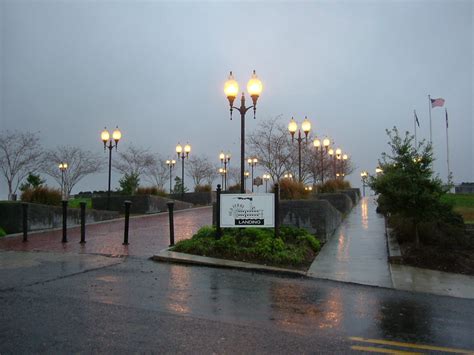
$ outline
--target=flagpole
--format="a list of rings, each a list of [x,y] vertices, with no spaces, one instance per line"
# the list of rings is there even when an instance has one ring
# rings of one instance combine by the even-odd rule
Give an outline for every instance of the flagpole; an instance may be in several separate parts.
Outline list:
[[[415,143],[415,147],[417,150],[417,137],[416,124],[417,126],[416,119],[416,110],[414,110],[414,129]]]
[[[430,127],[430,143],[432,146],[432,127],[431,110],[432,105],[431,103],[431,99],[430,95],[428,95],[429,107],[429,111]]]
[[[448,183],[450,183],[451,175],[450,169],[449,154],[449,145],[448,126],[448,119],[447,108],[445,108],[446,127],[446,142],[447,156],[447,160],[448,178]]]

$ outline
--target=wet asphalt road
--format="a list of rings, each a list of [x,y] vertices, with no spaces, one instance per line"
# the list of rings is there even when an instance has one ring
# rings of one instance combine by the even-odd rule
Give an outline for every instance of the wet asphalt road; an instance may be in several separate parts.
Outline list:
[[[144,258],[128,257],[117,258],[86,254],[1,251],[0,257],[0,296],[2,308],[0,319],[0,353],[177,353],[343,353],[360,350],[370,351],[392,349],[423,353],[434,353],[434,348],[423,349],[413,348],[412,343],[453,348],[474,349],[474,301],[320,280],[202,267],[173,265],[154,262]],[[373,339],[368,343],[352,336]],[[404,343],[387,344],[383,341],[395,341]]]

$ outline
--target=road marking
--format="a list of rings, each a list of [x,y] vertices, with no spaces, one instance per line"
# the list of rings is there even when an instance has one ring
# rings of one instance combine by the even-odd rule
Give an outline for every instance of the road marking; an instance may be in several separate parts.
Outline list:
[[[455,353],[466,354],[474,355],[474,351],[470,350],[445,347],[436,346],[420,344],[409,343],[394,341],[383,340],[377,339],[367,339],[359,337],[349,337],[350,340],[367,343],[371,343],[376,344],[397,346],[402,347],[418,349],[426,350],[439,351],[451,353]]]
[[[355,346],[351,346],[351,349],[354,350],[369,352],[394,354],[415,355],[420,355],[423,353],[411,352],[405,351],[392,349],[388,349],[376,347]]]

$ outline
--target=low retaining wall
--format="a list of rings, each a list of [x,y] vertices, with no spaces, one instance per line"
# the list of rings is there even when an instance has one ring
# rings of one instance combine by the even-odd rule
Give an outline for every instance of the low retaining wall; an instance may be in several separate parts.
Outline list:
[[[215,202],[216,200],[216,193],[217,192],[214,191],[210,192],[197,192],[185,193],[182,197],[181,194],[171,194],[170,197],[176,200],[182,201],[194,204],[195,205],[209,205]]]
[[[44,205],[40,204],[28,203],[28,230],[31,231],[46,229],[57,228],[62,226],[62,207]],[[23,231],[22,222],[22,209],[21,202],[8,202],[4,203],[0,203],[0,226],[5,230],[7,234],[18,233]],[[96,222],[118,218],[119,216],[118,212],[108,211],[86,210],[86,223]],[[68,218],[67,220],[68,226],[80,225],[80,209],[76,208],[68,208]]]
[[[327,201],[340,212],[343,214],[346,214],[350,212],[354,205],[352,200],[347,194],[343,193],[320,193],[313,196],[314,199],[319,200],[325,200]]]
[[[303,228],[315,235],[324,241],[333,234],[336,229],[342,222],[342,215],[328,200],[284,200],[280,202],[280,223],[283,225],[289,225]]]
[[[351,189],[342,190],[339,192],[345,194],[350,197],[354,206],[358,204],[359,201],[361,196],[360,189],[358,188],[349,188]]]
[[[163,212],[168,211],[167,202],[172,201],[174,202],[174,210],[180,210],[193,207],[193,204],[181,201],[174,200],[167,198],[151,195],[137,195],[133,196],[110,196],[110,211],[119,211],[120,213],[124,213],[124,201],[131,201],[132,203],[130,210],[130,213],[135,214],[145,214]],[[95,209],[105,210],[107,205],[107,197],[97,197],[92,199],[92,207]]]

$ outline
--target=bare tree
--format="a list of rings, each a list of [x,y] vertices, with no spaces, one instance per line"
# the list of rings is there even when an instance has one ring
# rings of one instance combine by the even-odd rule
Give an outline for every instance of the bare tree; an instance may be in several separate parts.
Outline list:
[[[154,162],[146,169],[145,174],[148,180],[149,181],[160,189],[164,189],[165,184],[169,182],[170,175],[170,171],[169,167],[166,162],[158,153],[155,156]]]
[[[229,187],[232,183],[236,184],[240,183],[240,168],[234,166],[227,169],[228,171],[227,173],[228,185]],[[218,171],[218,168],[216,168],[216,171]]]
[[[64,190],[67,196],[70,194],[74,186],[87,175],[89,175],[100,172],[103,165],[102,163],[102,159],[95,154],[78,147],[68,146],[58,146],[57,148],[45,152],[42,164],[41,171],[52,177],[60,184],[62,180],[62,174],[57,165],[61,163],[67,163],[67,169],[65,169],[63,174],[64,182]]]
[[[215,176],[216,167],[210,162],[208,157],[203,156],[199,156],[193,155],[189,160],[188,164],[187,175],[193,179],[195,186],[200,185],[204,182],[208,182],[209,180],[213,181]]]
[[[7,182],[8,188],[8,199],[11,200],[16,192],[20,183],[30,173],[37,171],[40,168],[42,151],[39,141],[39,137],[37,133],[13,131],[6,130],[0,133],[0,169]]]
[[[144,149],[133,145],[129,145],[125,151],[118,151],[118,159],[114,161],[113,165],[115,169],[123,174],[133,175],[133,174],[139,177],[147,171],[151,167],[156,164],[156,160],[153,154],[150,153],[148,149]]]
[[[255,156],[259,159],[259,163],[272,178],[273,182],[279,181],[291,166],[291,159],[292,153],[289,144],[291,138],[285,126],[278,122],[279,116],[269,120],[261,121],[258,126],[257,130],[250,134],[248,140],[249,150],[249,154]]]

